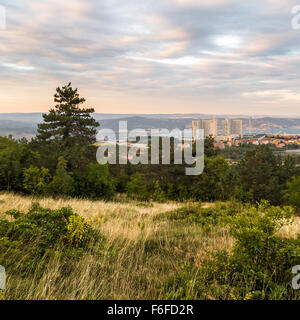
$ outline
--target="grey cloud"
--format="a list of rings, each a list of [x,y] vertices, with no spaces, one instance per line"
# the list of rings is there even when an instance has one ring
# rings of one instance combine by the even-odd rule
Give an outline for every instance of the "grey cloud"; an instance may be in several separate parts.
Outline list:
[[[8,30],[0,34],[0,71],[3,78],[15,79],[21,83],[26,75],[26,81],[35,83],[39,79],[48,78],[59,81],[76,79],[82,86],[93,86],[101,91],[105,90],[149,94],[164,94],[187,96],[198,96],[201,100],[202,95],[219,98],[231,96],[236,99],[247,99],[242,93],[249,92],[276,90],[297,90],[300,61],[295,57],[295,53],[300,51],[300,32],[291,29],[291,6],[297,2],[287,0],[285,6],[278,0],[222,1],[218,6],[216,1],[207,2],[176,0],[149,1],[98,0],[67,0],[63,2],[56,0],[34,0],[28,1],[6,0],[2,2],[8,9]],[[226,45],[226,37],[237,36],[242,42],[235,48]],[[216,38],[225,37],[222,45],[218,45]],[[264,82],[265,79],[282,80],[282,82]]]

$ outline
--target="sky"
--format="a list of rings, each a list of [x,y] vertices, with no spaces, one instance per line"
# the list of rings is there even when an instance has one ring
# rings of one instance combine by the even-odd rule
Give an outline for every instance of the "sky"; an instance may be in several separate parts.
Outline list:
[[[300,116],[300,29],[293,29],[291,23],[297,12],[292,10],[293,6],[300,4],[300,0],[83,0],[0,0],[0,112],[45,112],[54,106],[53,97],[56,87],[71,83],[87,99],[86,107],[94,107],[98,113],[192,113]],[[5,10],[6,26],[2,23]]]

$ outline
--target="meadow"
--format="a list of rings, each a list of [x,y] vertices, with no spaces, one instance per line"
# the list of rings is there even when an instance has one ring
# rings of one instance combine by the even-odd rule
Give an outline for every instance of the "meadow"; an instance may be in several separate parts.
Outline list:
[[[228,260],[238,242],[243,242],[222,220],[246,210],[256,215],[259,210],[246,209],[239,203],[182,203],[170,202],[166,203],[140,202],[123,199],[114,202],[94,201],[74,199],[35,199],[4,192],[0,197],[0,221],[7,220],[12,223],[19,215],[18,211],[29,212],[33,202],[38,202],[42,208],[57,210],[63,207],[69,207],[80,216],[98,236],[83,245],[78,245],[74,242],[57,241],[55,245],[46,246],[42,233],[38,233],[36,225],[30,226],[33,237],[25,240],[16,232],[21,224],[24,229],[28,227],[28,221],[24,221],[17,226],[11,225],[11,233],[1,238],[1,222],[0,226],[0,263],[7,268],[7,287],[2,299],[166,299],[294,299],[296,292],[292,291],[286,286],[289,270],[279,270],[276,277],[276,270],[264,274],[262,282],[259,274],[263,269],[256,269],[246,274],[241,268],[254,259],[258,265],[268,267],[265,262],[260,262],[253,255],[240,262],[240,255],[233,262]],[[293,216],[289,223],[281,223],[273,231],[272,239],[283,241],[296,241],[300,228],[300,218]],[[275,268],[282,264],[280,259],[290,258],[290,246],[299,247],[297,242],[280,242],[283,255],[274,258],[272,249],[269,258],[276,261]],[[266,211],[265,216],[278,218],[281,211],[274,214],[268,209],[261,209]],[[286,215],[271,223],[289,219]],[[44,245],[42,253],[35,250]],[[6,212],[13,209],[16,210],[8,216]],[[260,246],[260,255],[265,248]],[[49,225],[55,227],[55,222]],[[257,220],[259,225],[262,220]],[[266,252],[270,252],[270,246]]]

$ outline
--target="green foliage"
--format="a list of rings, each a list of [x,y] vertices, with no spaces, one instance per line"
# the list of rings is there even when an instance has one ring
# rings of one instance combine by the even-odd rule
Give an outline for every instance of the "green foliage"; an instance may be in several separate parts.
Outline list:
[[[16,219],[13,221],[8,223],[8,229],[0,236],[5,236],[12,240],[23,241],[24,244],[36,239],[37,239],[44,249],[51,247],[59,242],[66,233],[66,223],[71,215],[75,215],[70,208],[64,208],[57,210],[44,209],[38,204],[34,204],[27,214],[14,211],[8,211],[7,214],[12,216]],[[7,220],[3,220],[7,227]]]
[[[74,180],[67,170],[67,163],[62,156],[58,160],[58,162],[56,170],[56,175],[54,176],[52,181],[49,185],[49,193],[53,195],[54,196],[69,196],[73,195],[74,191]]]
[[[5,214],[12,216],[15,220],[0,219],[0,264],[5,264],[11,272],[32,272],[42,260],[45,264],[49,255],[52,251],[57,251],[66,256],[70,253],[73,257],[74,253],[73,249],[86,248],[89,243],[102,238],[83,218],[74,213],[70,207],[63,208],[56,210],[43,208],[36,202],[26,214],[15,210],[10,210]],[[15,270],[14,265],[16,260],[23,261],[23,266],[22,270]],[[83,251],[78,251],[79,254]]]
[[[41,164],[52,171],[55,167],[55,163],[59,157],[63,156],[68,162],[72,169],[81,170],[86,167],[92,156],[94,157],[96,151],[91,145],[96,142],[95,134],[96,135],[99,124],[91,115],[94,111],[93,107],[85,109],[80,107],[86,100],[80,97],[77,89],[73,89],[70,82],[67,86],[58,87],[54,96],[55,107],[50,109],[49,113],[43,115],[44,122],[38,125],[38,133],[36,138],[31,143],[31,148],[40,152],[41,156]]]
[[[247,151],[244,158],[240,162],[238,170],[238,185],[240,186],[242,194],[248,197],[247,201],[251,201],[253,203],[263,200],[267,200],[276,205],[281,203],[281,194],[287,180],[291,178],[291,174],[295,171],[295,163],[287,159],[284,161],[279,157],[275,156],[272,150],[266,146],[259,146],[254,149]]]
[[[176,210],[167,214],[169,220],[192,221],[200,225],[202,229],[206,229],[210,225],[229,227],[231,235],[235,240],[235,244],[231,252],[222,251],[212,252],[209,258],[203,261],[200,267],[189,265],[181,266],[176,276],[171,276],[161,289],[164,297],[168,299],[208,299],[212,298],[219,299],[247,300],[254,299],[292,299],[299,298],[299,294],[288,285],[292,279],[291,268],[300,263],[300,239],[286,239],[278,236],[278,232],[282,227],[291,224],[294,212],[291,207],[274,207],[265,201],[256,206],[242,206],[238,203],[220,204],[215,209],[205,210],[195,207]]]
[[[8,215],[15,219],[17,219],[24,215],[21,211],[13,209],[11,210],[6,211],[6,215]]]
[[[283,239],[276,235],[278,231],[282,226],[292,223],[293,210],[287,206],[283,208],[270,206],[267,202],[263,202],[257,207],[246,207],[242,212],[224,219],[229,225],[231,234],[235,239],[236,243],[231,254],[224,252],[219,252],[215,254],[213,259],[203,264],[201,271],[205,276],[208,286],[211,281],[218,282],[219,286],[225,286],[231,290],[223,293],[228,298],[238,297],[243,300],[250,295],[254,299],[285,299],[292,296],[296,293],[287,285],[291,279],[291,270],[293,266],[299,264],[300,258],[300,240],[288,239]]]
[[[74,246],[77,247],[81,246],[84,241],[90,227],[83,217],[73,215],[68,218],[68,223],[66,227],[67,229],[67,233],[66,238],[69,244]]]
[[[145,183],[143,182],[142,177],[139,172],[130,177],[130,179],[126,186],[126,191],[129,197],[130,197],[133,199],[142,201],[147,200],[148,194],[147,187]]]
[[[38,140],[47,141],[52,141],[54,139],[52,138],[62,140],[65,146],[70,145],[78,141],[82,144],[90,144],[95,142],[96,129],[100,125],[89,115],[94,112],[94,108],[82,109],[79,106],[85,102],[85,99],[80,97],[78,93],[78,89],[73,89],[70,82],[67,86],[63,86],[62,88],[58,87],[54,96],[54,102],[57,103],[54,109],[51,109],[48,114],[43,114],[44,122],[38,126]]]
[[[23,191],[23,172],[25,168],[27,168],[37,160],[38,154],[29,150],[27,145],[11,139],[0,137],[0,190],[4,190],[9,191],[13,190],[16,191]]]
[[[166,213],[159,214],[155,219],[158,220],[166,220],[170,222],[182,224],[186,223],[189,224],[194,223],[199,225],[204,233],[211,231],[214,227],[218,226],[223,223],[224,217],[228,217],[233,216],[237,213],[240,207],[238,203],[221,204],[214,207],[206,208],[202,208],[202,204],[200,202],[196,204],[194,203],[189,203],[181,208],[170,211]]]
[[[230,168],[227,162],[223,157],[209,158],[205,157],[205,166],[203,174],[199,176],[194,178],[194,182],[191,188],[192,195],[194,199],[203,201],[207,201],[226,200],[230,195],[230,179],[229,172]]]
[[[283,191],[284,197],[284,199],[286,202],[288,204],[295,207],[298,211],[300,208],[300,177],[293,177],[293,179],[292,180],[287,182],[287,186],[286,190]]]
[[[204,147],[205,155],[208,157],[214,157],[218,155],[219,151],[219,150],[214,148],[214,145],[215,141],[214,137],[210,135],[211,136],[206,137],[204,143]]]
[[[162,294],[164,299],[169,300],[194,300],[196,295],[196,299],[203,299],[202,291],[205,296],[205,292],[200,284],[199,278],[197,274],[195,274],[195,269],[191,266],[182,265],[180,266],[176,276],[171,276],[166,283],[164,283],[161,289]]]
[[[116,189],[116,179],[110,177],[110,174],[108,165],[90,164],[86,173],[80,176],[78,182],[79,186],[75,189],[80,190],[80,195],[86,197],[94,199],[103,199],[108,200],[112,198],[115,193]]]
[[[157,202],[161,202],[160,203],[164,201],[166,197],[165,194],[164,190],[162,189],[158,180],[155,183],[154,187],[153,200]]]
[[[292,296],[295,292],[287,285],[291,279],[291,270],[294,265],[298,265],[300,261],[300,238],[296,239],[284,239],[279,237],[277,233],[282,227],[291,223],[294,212],[292,208],[288,207],[283,208],[270,206],[268,202],[263,202],[256,206],[247,206],[242,212],[224,219],[229,226],[231,235],[235,238],[236,242],[231,255],[227,253],[216,255],[213,260],[214,266],[209,263],[204,267],[210,278],[216,279],[222,284],[226,284],[231,287],[233,292],[238,292],[241,287],[244,291],[242,296],[246,296],[247,293],[253,292],[253,298],[266,299],[285,299]],[[215,267],[216,265],[223,270],[218,273]],[[225,272],[226,278],[223,277]]]
[[[261,265],[265,269],[270,269],[275,268],[278,264],[285,266],[289,261],[283,261],[279,264],[280,251],[280,245],[284,243],[284,239],[279,238],[276,234],[282,227],[291,223],[294,212],[292,208],[288,207],[283,208],[270,206],[267,202],[261,202],[256,209],[256,207],[250,207],[246,212],[242,212],[227,220],[230,226],[231,235],[238,241],[235,247],[235,252],[242,254],[249,259],[249,263],[255,263],[256,266]]]
[[[51,177],[48,169],[44,168],[31,167],[29,168],[24,170],[24,176],[23,185],[25,190],[31,194],[35,196],[44,196],[47,194],[49,182],[50,182]]]

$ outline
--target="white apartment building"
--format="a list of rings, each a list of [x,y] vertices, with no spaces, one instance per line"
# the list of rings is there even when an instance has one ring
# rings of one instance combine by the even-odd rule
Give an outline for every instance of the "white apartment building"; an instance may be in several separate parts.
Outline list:
[[[226,136],[237,135],[241,137],[243,137],[243,121],[241,120],[229,119],[227,119],[222,121],[222,128],[223,136]]]
[[[193,136],[194,140],[196,137],[196,130],[199,129],[203,129],[204,131],[204,136],[206,137],[211,135],[215,137],[218,135],[218,121],[217,119],[214,119],[210,120],[200,120],[194,121],[192,122]]]

